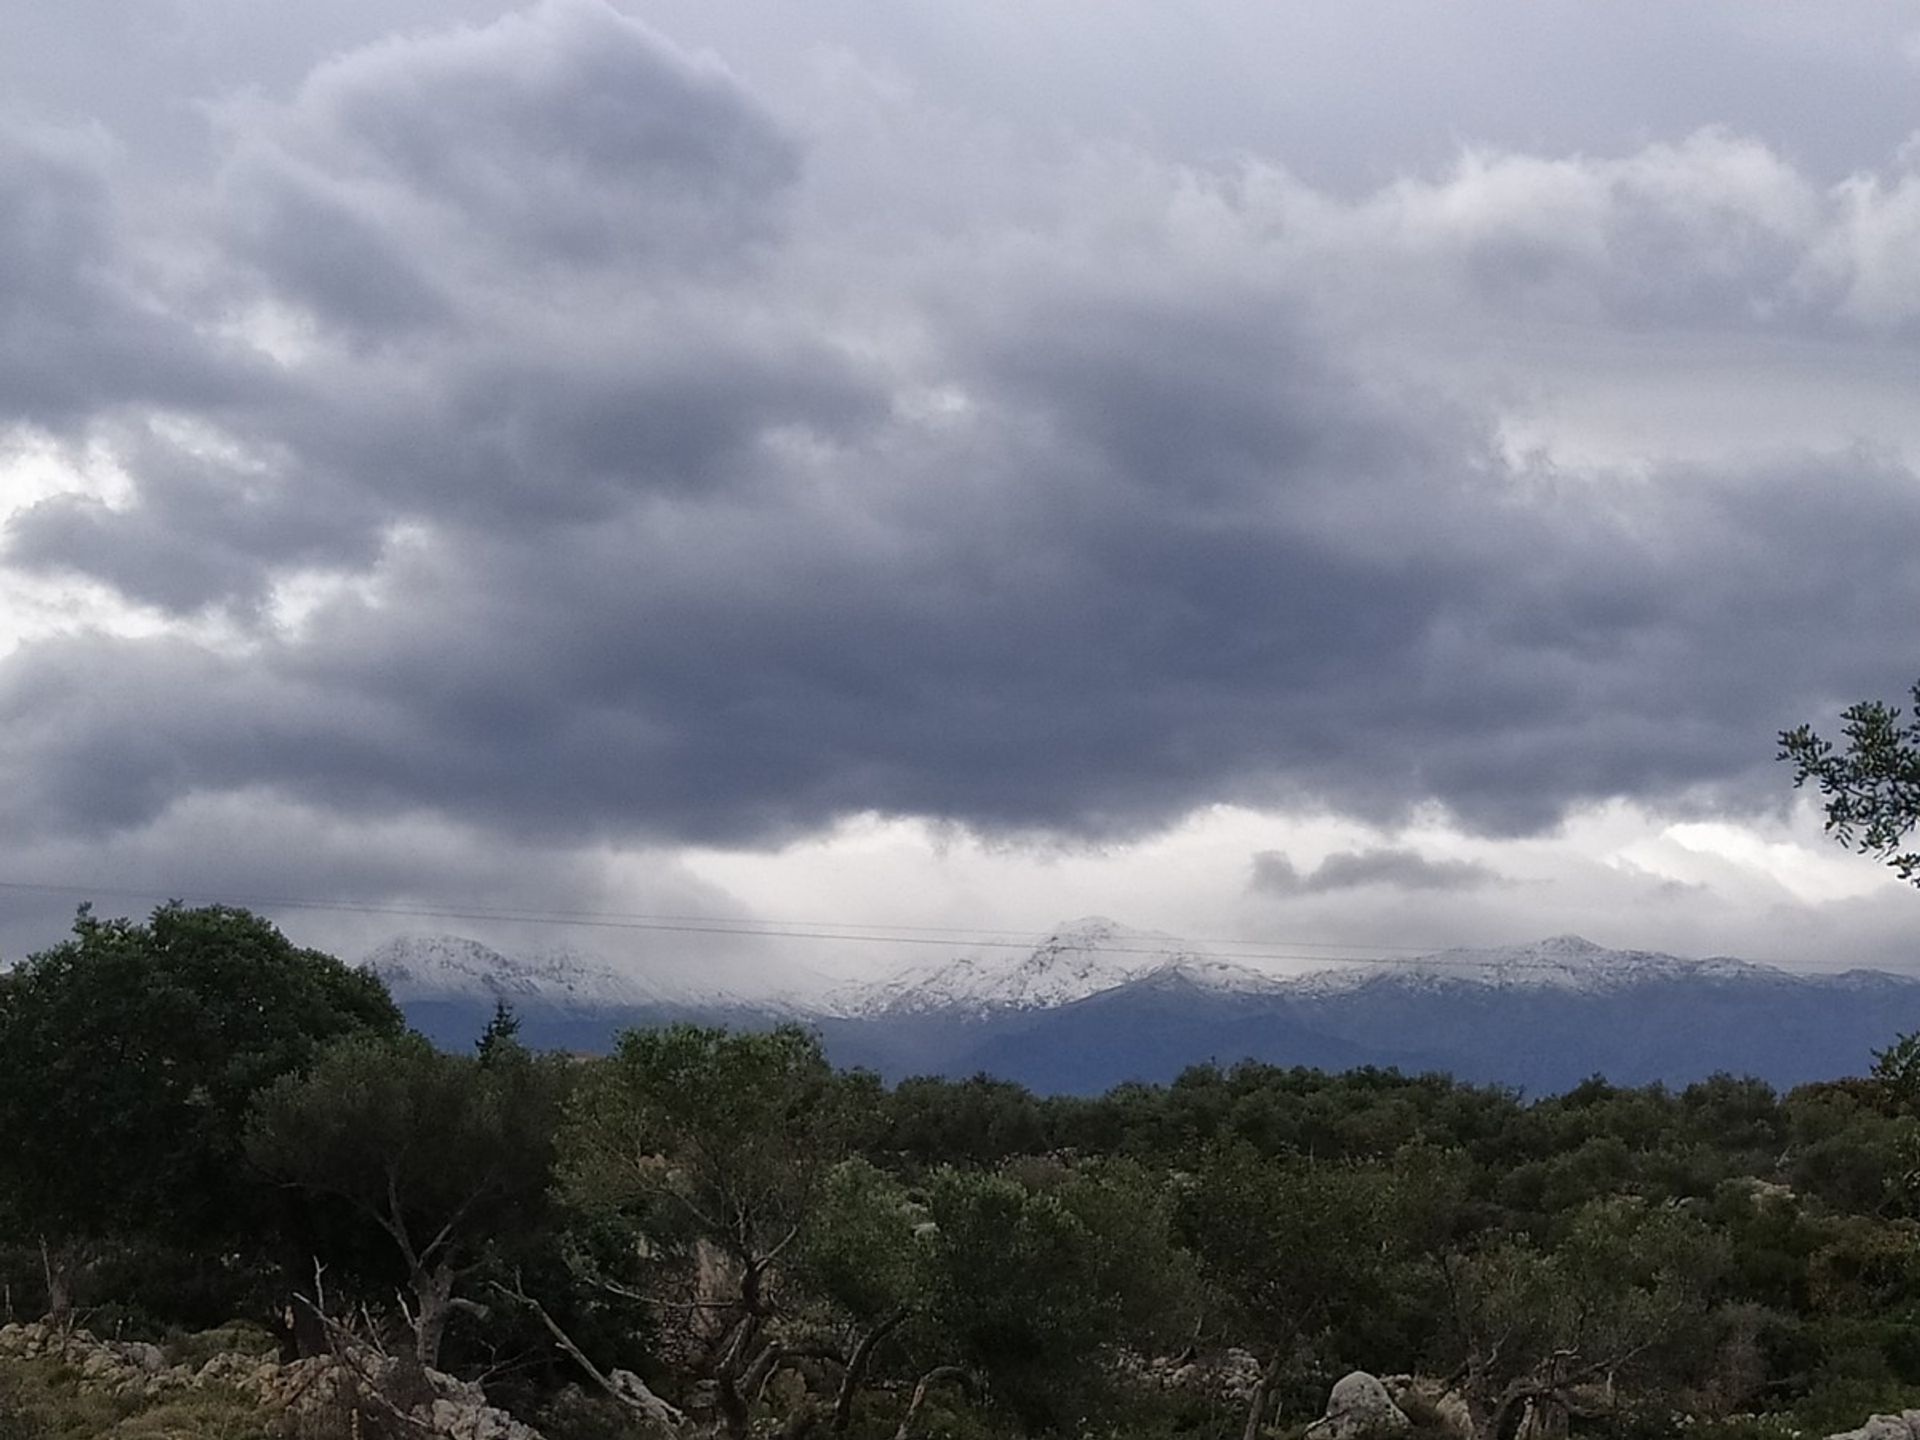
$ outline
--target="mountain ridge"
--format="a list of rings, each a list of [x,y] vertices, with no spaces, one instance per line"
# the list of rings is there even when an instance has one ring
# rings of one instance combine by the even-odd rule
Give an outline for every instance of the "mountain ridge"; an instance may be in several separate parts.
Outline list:
[[[408,1018],[442,1044],[469,1044],[498,999],[514,1005],[529,1043],[583,1050],[607,1049],[618,1029],[684,1019],[754,1028],[794,1020],[812,1027],[836,1063],[874,1068],[889,1082],[917,1072],[960,1076],[984,1071],[1043,1090],[1088,1093],[1125,1080],[1167,1081],[1190,1064],[1249,1060],[1330,1068],[1370,1065],[1445,1070],[1464,1078],[1538,1091],[1564,1088],[1598,1072],[1624,1083],[1685,1082],[1725,1068],[1786,1084],[1859,1072],[1898,1032],[1920,1029],[1920,977],[1866,969],[1812,975],[1726,956],[1692,959],[1649,950],[1612,950],[1571,934],[1518,945],[1346,963],[1296,975],[1267,970],[1095,915],[1054,927],[1026,947],[993,942],[810,999],[665,984],[570,951],[516,958],[457,936],[391,942],[364,962],[390,980]]]

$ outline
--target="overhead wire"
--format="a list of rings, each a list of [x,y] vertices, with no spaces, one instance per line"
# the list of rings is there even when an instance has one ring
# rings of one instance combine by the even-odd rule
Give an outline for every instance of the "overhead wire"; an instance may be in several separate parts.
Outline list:
[[[750,920],[731,917],[623,912],[469,906],[432,908],[345,899],[321,900],[303,897],[204,892],[192,888],[164,889],[0,879],[0,892],[57,894],[166,901],[236,904],[275,909],[385,917],[575,927],[595,930],[975,949],[1034,950],[1036,931],[1006,928],[925,926],[844,921]],[[1077,945],[1084,952],[1120,955],[1177,955],[1213,961],[1303,963],[1341,966],[1363,964],[1475,965],[1473,959],[1449,959],[1441,946],[1378,945],[1270,937],[1265,939],[1215,938],[1190,941],[1169,937],[1177,948],[1129,943]],[[1560,968],[1550,962],[1514,962],[1514,968]],[[1301,953],[1310,951],[1353,951],[1361,954]]]

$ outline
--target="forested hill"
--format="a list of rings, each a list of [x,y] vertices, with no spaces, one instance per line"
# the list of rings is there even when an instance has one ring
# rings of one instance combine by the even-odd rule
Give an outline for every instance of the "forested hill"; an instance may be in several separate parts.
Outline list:
[[[337,1385],[300,1440],[463,1434],[436,1420],[442,1400],[470,1417],[484,1400],[552,1440],[847,1435],[857,1440],[1064,1436],[1156,1440],[1298,1436],[1348,1371],[1394,1377],[1405,1434],[1508,1440],[1520,1431],[1640,1440],[1682,1432],[1733,1439],[1839,1431],[1875,1410],[1920,1405],[1920,1042],[1860,1057],[1861,1077],[1779,1091],[1758,1080],[1721,1075],[1679,1089],[1590,1081],[1543,1100],[1438,1076],[1237,1064],[1085,1097],[1043,1096],[994,1078],[901,1081],[835,1068],[801,1027],[739,1032],[685,1025],[626,1033],[606,1058],[539,1056],[505,1010],[458,1053],[412,1035],[372,976],[295,946],[245,912],[164,907],[145,923],[95,921],[0,979],[0,1289],[15,1316],[52,1315],[53,1330],[0,1329],[0,1435],[254,1435],[230,1409],[252,1394],[317,1393],[271,1359],[315,1355]],[[163,1390],[190,1369],[224,1428],[189,1429]],[[60,1350],[61,1328],[79,1321],[122,1347]],[[133,1364],[155,1379],[102,1395]]]

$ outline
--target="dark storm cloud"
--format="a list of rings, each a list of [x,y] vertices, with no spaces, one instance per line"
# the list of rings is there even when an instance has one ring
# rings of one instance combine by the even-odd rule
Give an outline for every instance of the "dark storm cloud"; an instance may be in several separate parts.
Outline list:
[[[120,404],[140,402],[197,407],[213,405],[249,387],[245,367],[218,346],[206,343],[142,286],[135,253],[127,245],[113,191],[114,153],[108,138],[94,131],[65,130],[17,122],[0,124],[0,427],[25,424],[61,434]]]
[[[59,941],[83,900],[105,915],[144,915],[164,899],[241,904],[272,917],[295,938],[352,959],[398,931],[478,934],[520,951],[565,945],[650,964],[701,944],[680,933],[669,938],[609,922],[621,912],[737,914],[738,904],[665,856],[629,855],[614,869],[599,855],[562,846],[517,846],[495,833],[419,814],[394,814],[372,822],[293,802],[266,790],[185,798],[150,821],[101,838],[8,837],[0,846],[0,966]],[[338,909],[303,903],[318,897],[340,899]]]
[[[1461,891],[1481,888],[1501,881],[1497,871],[1479,862],[1454,859],[1431,860],[1410,849],[1384,847],[1329,855],[1312,872],[1302,873],[1283,851],[1262,851],[1253,856],[1251,885],[1255,891],[1278,896],[1323,894],[1375,885],[1406,891]]]
[[[285,108],[241,106],[228,121],[245,132],[223,189],[240,220],[239,243],[272,287],[306,302],[320,319],[365,336],[403,336],[420,327],[459,323],[458,291],[478,280],[512,291],[571,285],[582,266],[704,271],[776,231],[776,199],[798,174],[797,151],[745,92],[714,64],[689,60],[639,25],[598,4],[554,2],[483,28],[383,43],[322,66]]]
[[[284,107],[253,99],[225,113],[235,150],[218,190],[230,287],[207,302],[230,312],[267,302],[340,346],[316,346],[241,406],[220,409],[215,448],[121,424],[112,439],[140,480],[136,503],[119,510],[68,497],[46,502],[12,524],[9,559],[27,569],[82,569],[144,602],[179,612],[256,603],[286,568],[363,565],[395,522],[474,518],[479,524],[602,518],[637,490],[710,485],[751,471],[757,439],[777,426],[831,432],[874,410],[869,389],[805,321],[773,320],[736,269],[778,229],[778,201],[797,174],[797,150],[746,93],[712,62],[689,60],[639,25],[596,3],[552,3],[487,28],[387,43],[323,65]],[[46,240],[35,294],[65,285],[73,308],[110,334],[116,317],[82,282],[129,259],[107,234],[105,184],[73,164],[52,214],[77,235]],[[185,367],[207,363],[213,347],[184,326],[167,338]],[[103,341],[72,359],[71,370],[114,363]]]
[[[485,29],[387,43],[325,66],[285,105],[251,102],[222,183],[235,226],[207,238],[245,260],[246,283],[217,299],[293,311],[301,341],[267,387],[204,412],[238,458],[214,461],[163,429],[127,447],[137,497],[121,509],[50,503],[14,522],[13,563],[82,571],[162,609],[216,613],[246,628],[245,647],[81,636],[27,647],[0,665],[0,792],[20,828],[81,835],[150,826],[186,796],[265,792],[340,816],[433,813],[528,840],[766,841],[863,809],[948,817],[991,829],[1130,834],[1214,800],[1310,802],[1381,820],[1435,799],[1485,831],[1532,830],[1588,798],[1771,798],[1776,729],[1902,680],[1920,486],[1898,462],[1866,451],[1634,475],[1572,474],[1503,460],[1487,417],[1370,372],[1324,288],[1350,284],[1298,224],[1196,195],[1104,196],[1109,215],[954,243],[900,226],[900,243],[859,250],[827,215],[794,220],[803,153],[738,83],[601,6],[578,0]],[[1452,209],[1403,190],[1352,216],[1353,272],[1441,253],[1439,290],[1544,245],[1535,292],[1619,294],[1621,269],[1689,256],[1692,301],[1746,315],[1751,296],[1713,257],[1778,291],[1791,216],[1770,171],[1702,211],[1662,171],[1752,166],[1750,154],[1709,147],[1633,184],[1580,170],[1467,177]],[[1565,187],[1642,215],[1604,255],[1526,228]],[[1462,884],[1480,877],[1388,851],[1341,858],[1324,886]],[[367,579],[289,630],[263,617],[276,580],[318,567]],[[1754,214],[1790,216],[1748,247],[1725,245],[1719,216],[1752,193]]]

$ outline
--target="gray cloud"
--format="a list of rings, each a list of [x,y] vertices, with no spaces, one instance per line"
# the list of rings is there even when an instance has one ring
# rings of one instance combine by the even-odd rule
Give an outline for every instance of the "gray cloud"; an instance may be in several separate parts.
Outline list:
[[[378,550],[368,508],[341,494],[300,480],[297,467],[262,466],[187,448],[182,442],[136,426],[95,424],[94,435],[112,434],[116,452],[140,479],[132,503],[117,508],[91,496],[55,496],[17,513],[7,530],[7,560],[22,571],[79,572],[108,583],[129,599],[184,615],[223,602],[251,612],[265,602],[277,575],[306,566],[366,565]]]
[[[1408,848],[1384,847],[1330,854],[1312,872],[1302,873],[1283,851],[1262,851],[1253,856],[1251,886],[1255,891],[1276,896],[1318,895],[1376,885],[1404,891],[1466,891],[1499,883],[1502,877],[1491,867],[1479,862],[1457,859],[1431,860]]]
[[[747,947],[729,939],[634,928],[624,922],[635,913],[742,915],[738,900],[694,876],[669,855],[629,853],[615,866],[603,855],[567,846],[517,846],[499,834],[422,813],[393,813],[375,821],[343,818],[326,806],[303,805],[266,790],[245,790],[172,802],[150,820],[104,838],[8,840],[0,846],[0,964],[48,946],[64,936],[77,904],[90,901],[101,915],[143,915],[166,898],[244,904],[274,918],[289,935],[352,959],[396,932],[463,932],[515,950],[573,947],[661,975],[682,966],[731,966],[735,982],[777,986],[807,956]]]
[[[364,338],[407,335],[420,327],[465,327],[459,292],[487,288],[491,305],[578,286],[581,272],[611,268],[617,277],[710,270],[778,232],[778,200],[797,175],[797,149],[743,89],[714,62],[689,59],[637,22],[591,0],[549,0],[488,26],[384,42],[320,66],[287,105],[241,105],[227,119],[241,137],[222,190],[240,221],[235,240],[275,293],[303,300],[316,317]]]
[[[93,417],[130,403],[212,409],[253,387],[247,366],[228,349],[202,340],[143,283],[143,259],[127,234],[117,199],[114,147],[102,132],[18,121],[0,125],[0,428],[26,424],[55,434],[72,431]]]
[[[1920,484],[1898,457],[1863,447],[1616,475],[1506,459],[1492,410],[1370,362],[1398,307],[1419,326],[1465,309],[1532,322],[1754,327],[1767,306],[1810,331],[1875,328],[1849,297],[1898,281],[1892,261],[1846,238],[1903,216],[1905,179],[1835,197],[1760,147],[1719,135],[1610,162],[1498,160],[1345,204],[1284,179],[1102,161],[1011,199],[962,240],[920,230],[909,215],[838,214],[809,190],[810,149],[740,82],[600,5],[576,0],[478,29],[395,40],[327,63],[285,101],[249,100],[214,190],[229,207],[198,239],[223,261],[168,302],[206,322],[172,331],[186,380],[163,392],[104,339],[128,302],[102,281],[128,252],[94,160],[34,180],[78,239],[31,248],[23,222],[0,232],[44,277],[22,303],[53,306],[75,341],[52,364],[71,408],[94,361],[108,362],[89,432],[116,439],[137,491],[127,507],[51,501],[12,523],[9,564],[85,574],[177,616],[219,614],[245,643],[81,635],[27,646],[0,664],[0,807],[19,831],[78,837],[141,830],[193,796],[264,793],[342,818],[427,813],[523,843],[771,841],[864,809],[947,817],[992,830],[1136,834],[1213,800],[1304,801],[1383,821],[1432,800],[1489,833],[1543,828],[1580,801],[1623,795],[1696,806],[1771,804],[1773,731],[1903,681]],[[1321,886],[1461,884],[1481,878],[1389,851],[1345,857]],[[321,570],[363,582],[289,628],[268,603],[288,575]],[[264,309],[293,332],[285,354],[233,361],[231,330]],[[187,410],[217,437],[211,449],[126,414],[142,398],[157,411]],[[904,155],[938,170],[943,143],[895,126]]]

